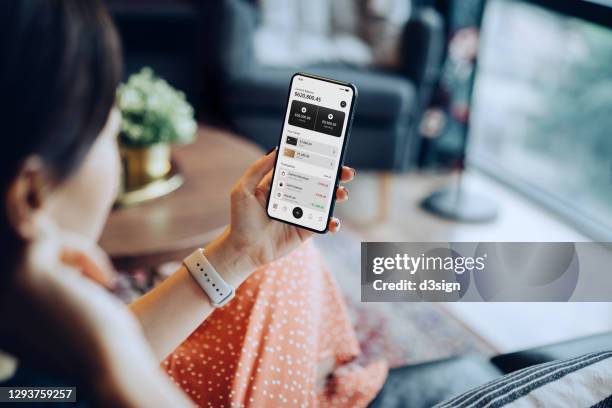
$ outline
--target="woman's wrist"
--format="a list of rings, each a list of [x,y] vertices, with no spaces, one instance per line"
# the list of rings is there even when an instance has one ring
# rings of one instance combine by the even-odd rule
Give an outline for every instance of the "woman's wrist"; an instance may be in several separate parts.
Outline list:
[[[250,257],[233,242],[228,229],[220,236],[204,248],[204,254],[208,260],[218,273],[222,276],[225,281],[236,289],[257,267]]]

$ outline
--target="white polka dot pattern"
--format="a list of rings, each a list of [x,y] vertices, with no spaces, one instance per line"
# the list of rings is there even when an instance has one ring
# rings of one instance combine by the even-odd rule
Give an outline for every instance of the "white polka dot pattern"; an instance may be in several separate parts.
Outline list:
[[[173,379],[200,407],[319,407],[355,407],[366,406],[381,388],[387,374],[387,364],[380,362],[364,367],[352,361],[360,352],[342,297],[334,280],[324,266],[318,252],[312,243],[306,243],[289,255],[258,270],[236,291],[235,298],[227,305],[218,309],[172,354],[161,364]],[[336,363],[335,369],[322,390],[315,385],[319,363],[332,358]]]

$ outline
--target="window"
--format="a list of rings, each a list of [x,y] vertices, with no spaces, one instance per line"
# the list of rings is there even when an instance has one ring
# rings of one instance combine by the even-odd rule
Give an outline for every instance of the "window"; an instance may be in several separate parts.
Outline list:
[[[596,239],[612,241],[612,28],[555,12],[527,2],[512,0],[492,0],[486,8],[483,20],[478,68],[473,94],[469,155],[471,162],[528,193],[575,221]]]

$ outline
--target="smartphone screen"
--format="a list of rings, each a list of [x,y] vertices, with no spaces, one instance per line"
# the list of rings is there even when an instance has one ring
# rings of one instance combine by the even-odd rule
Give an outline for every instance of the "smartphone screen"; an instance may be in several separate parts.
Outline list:
[[[291,81],[288,102],[268,201],[267,212],[271,218],[321,233],[327,231],[328,219],[332,215],[335,202],[335,190],[339,181],[339,169],[343,161],[356,95],[356,88],[352,84],[300,73],[294,75]]]

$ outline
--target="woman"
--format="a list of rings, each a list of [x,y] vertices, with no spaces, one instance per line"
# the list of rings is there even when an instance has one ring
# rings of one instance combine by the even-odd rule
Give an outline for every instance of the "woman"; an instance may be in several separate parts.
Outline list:
[[[235,301],[214,312],[211,302],[184,266],[159,286],[127,309],[100,286],[112,286],[112,270],[104,254],[95,244],[116,193],[119,168],[116,141],[120,118],[113,106],[115,89],[120,77],[119,45],[112,25],[100,1],[64,0],[5,0],[0,5],[1,94],[5,102],[1,110],[5,146],[0,151],[0,189],[3,199],[0,223],[2,290],[0,297],[0,348],[19,357],[21,364],[15,377],[27,385],[36,379],[37,385],[78,384],[78,396],[86,395],[97,406],[187,406],[196,401],[199,405],[230,406],[280,403],[314,405],[319,402],[343,405],[365,405],[381,385],[386,373],[382,364],[364,370],[343,365],[359,352],[337,290],[311,246],[301,246],[312,234],[303,230],[269,220],[264,210],[275,152],[253,163],[231,192],[231,223],[222,235],[204,248],[204,255],[227,282],[238,289]],[[323,320],[333,313],[336,339],[309,330],[327,330]],[[311,295],[310,303],[297,295],[289,296],[278,287],[281,282]],[[297,350],[287,351],[289,333],[295,329],[304,340]],[[159,369],[159,362],[176,349],[164,366],[190,399]],[[277,377],[303,367],[290,384],[278,384]],[[353,178],[354,170],[344,167],[341,179],[345,182]],[[337,189],[338,202],[347,198],[347,189]],[[339,220],[331,219],[330,231],[339,229]],[[214,377],[223,377],[212,387],[205,388]],[[292,303],[298,297],[302,315]],[[299,246],[298,253],[282,257]],[[186,381],[185,375],[197,378],[195,382]],[[217,362],[228,366],[211,368]],[[275,389],[286,389],[282,397]],[[288,353],[277,357],[279,349]],[[311,265],[303,268],[306,257]]]

